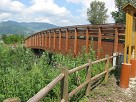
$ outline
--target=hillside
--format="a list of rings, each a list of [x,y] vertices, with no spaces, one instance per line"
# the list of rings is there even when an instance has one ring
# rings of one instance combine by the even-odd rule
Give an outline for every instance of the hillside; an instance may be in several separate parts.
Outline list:
[[[24,22],[19,23],[14,21],[4,21],[6,22],[1,22],[0,25],[0,34],[31,34],[38,31],[44,30],[48,29],[53,28],[59,27],[58,26],[51,24],[47,23],[33,22],[28,23]]]

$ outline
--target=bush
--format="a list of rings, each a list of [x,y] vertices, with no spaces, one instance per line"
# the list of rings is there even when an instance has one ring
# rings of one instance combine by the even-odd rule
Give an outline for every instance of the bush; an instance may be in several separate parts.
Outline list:
[[[44,52],[42,56],[39,58],[34,55],[29,49],[25,49],[20,47],[15,48],[7,47],[0,45],[0,56],[1,54],[0,61],[0,90],[0,101],[2,102],[4,99],[12,97],[17,97],[21,98],[22,102],[25,102],[34,95],[41,89],[51,82],[55,77],[59,75],[61,66],[65,66],[69,68],[69,69],[74,68],[88,62],[88,59],[92,59],[93,62],[95,59],[95,52],[91,48],[89,53],[88,54],[84,53],[84,49],[83,48],[83,53],[75,58],[71,55],[64,56],[60,54],[53,54],[48,52]],[[84,68],[84,70],[71,74],[69,78],[69,92],[73,90],[75,88],[80,84],[85,81],[86,75],[86,71]],[[60,101],[60,84],[59,84],[54,88],[50,92],[43,100],[43,101],[52,102],[56,102]],[[93,76],[97,74],[103,70],[103,68],[104,64],[99,64],[92,67],[92,74]],[[84,89],[83,89],[72,98],[71,97],[70,101],[75,101],[80,100],[85,91]]]

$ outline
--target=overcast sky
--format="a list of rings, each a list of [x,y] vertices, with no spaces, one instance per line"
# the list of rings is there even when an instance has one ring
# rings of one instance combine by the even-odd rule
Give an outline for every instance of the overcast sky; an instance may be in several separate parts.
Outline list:
[[[95,0],[0,0],[0,22],[4,21],[11,20],[19,22],[45,22],[53,24],[60,26],[76,25],[83,24],[89,24],[89,22],[87,20],[87,16],[86,11],[87,13],[87,8],[89,8],[90,3]],[[110,11],[115,11],[115,9],[114,0],[98,0],[105,2],[106,8],[108,8],[108,12],[109,18],[107,19],[107,23],[112,23],[114,22],[110,14],[112,12]]]

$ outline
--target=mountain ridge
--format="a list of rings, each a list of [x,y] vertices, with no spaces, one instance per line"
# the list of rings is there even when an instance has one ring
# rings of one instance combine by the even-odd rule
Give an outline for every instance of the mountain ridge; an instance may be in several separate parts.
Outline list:
[[[53,28],[60,27],[53,24],[41,22],[23,22],[9,21],[3,21],[5,22],[1,22],[0,25],[0,34],[20,34],[27,35],[32,34],[39,31],[44,30],[50,29]]]

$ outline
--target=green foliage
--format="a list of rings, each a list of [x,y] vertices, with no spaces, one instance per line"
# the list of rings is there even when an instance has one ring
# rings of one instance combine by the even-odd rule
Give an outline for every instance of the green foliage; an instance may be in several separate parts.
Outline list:
[[[0,45],[0,56],[1,54],[0,61],[0,90],[0,101],[2,102],[4,99],[13,97],[17,97],[21,98],[22,102],[25,102],[34,95],[41,89],[51,82],[55,77],[59,75],[60,71],[60,69],[64,66],[68,67],[69,69],[74,68],[83,64],[88,63],[88,59],[91,59],[92,61],[96,60],[95,57],[95,52],[91,48],[89,53],[88,54],[84,53],[86,49],[83,49],[83,50],[79,56],[75,57],[74,59],[72,55],[70,55],[64,56],[60,54],[53,54],[48,52],[44,52],[42,56],[39,58],[33,55],[33,53],[28,49],[24,49],[20,47],[16,48],[6,47],[2,45]],[[70,75],[69,78],[69,92],[70,92],[86,80],[86,68],[82,70],[77,72]],[[50,92],[42,101],[45,102],[56,102],[60,101],[60,84],[59,84],[54,88]],[[92,67],[92,73],[91,71],[92,76],[96,75],[104,70],[104,63],[100,63],[102,64],[97,64]],[[69,100],[71,101],[79,101],[85,93],[85,89],[83,89],[80,91]]]
[[[13,49],[9,47],[8,48],[1,45],[0,46],[0,68],[0,102],[2,102],[4,99],[14,97],[20,97],[22,101],[23,102],[25,102],[42,88],[48,84],[53,79],[59,74],[59,70],[57,69],[56,68],[54,72],[54,68],[50,67],[45,60],[45,55],[44,55],[40,58],[35,57],[31,51],[20,48]],[[58,87],[52,90],[46,100],[50,99],[50,102],[51,102],[51,97],[57,99],[58,99]]]
[[[113,18],[114,18],[115,22],[115,23],[124,24],[125,24],[126,20],[125,13],[123,10],[123,8],[126,4],[130,3],[132,5],[136,7],[136,1],[134,0],[115,0],[115,5],[117,9],[117,10],[111,13]]]
[[[97,0],[93,1],[94,2],[90,3],[90,8],[87,9],[87,11],[88,21],[92,24],[104,24],[105,23],[107,18],[108,18],[107,11],[108,9],[105,8],[105,3],[104,2],[96,1]]]
[[[10,44],[21,43],[23,41],[24,37],[23,35],[19,35],[14,34],[10,35],[2,35],[1,40],[4,40],[2,41],[6,44]]]

